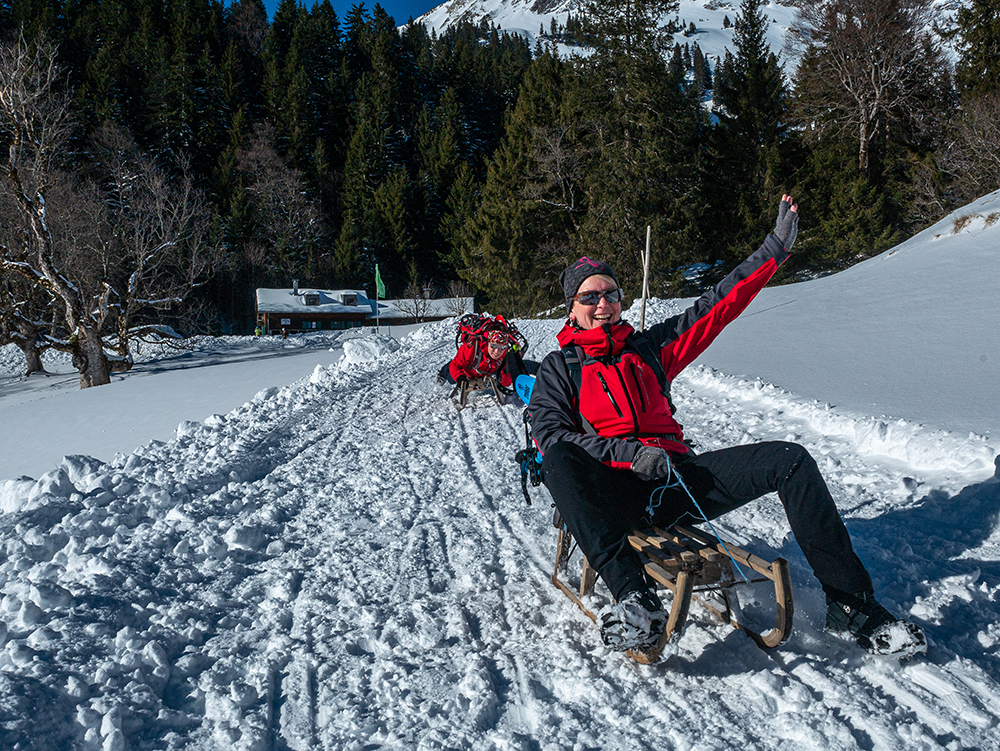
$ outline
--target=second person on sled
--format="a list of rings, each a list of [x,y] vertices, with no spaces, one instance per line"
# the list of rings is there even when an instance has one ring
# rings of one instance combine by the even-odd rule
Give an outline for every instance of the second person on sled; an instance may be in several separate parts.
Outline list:
[[[439,370],[439,380],[453,384],[460,383],[462,379],[474,380],[489,377],[495,379],[498,384],[508,390],[518,376],[535,372],[538,363],[526,362],[522,357],[522,338],[502,316],[491,317],[476,317],[474,326],[460,322],[458,350],[452,360]],[[470,330],[463,332],[463,326]]]

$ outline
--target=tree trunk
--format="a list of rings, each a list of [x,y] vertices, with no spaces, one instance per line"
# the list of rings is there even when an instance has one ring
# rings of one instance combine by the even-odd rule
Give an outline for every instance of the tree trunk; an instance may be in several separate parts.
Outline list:
[[[41,356],[41,351],[35,347],[33,341],[25,341],[23,342],[18,342],[18,346],[22,351],[26,359],[27,366],[26,377],[38,372],[44,372],[44,367]]]
[[[860,122],[859,169],[862,175],[867,176],[869,164],[869,154],[868,150],[870,138],[869,129],[871,124],[864,118]]]
[[[104,351],[102,339],[97,331],[81,327],[75,350],[72,357],[74,367],[79,370],[81,389],[102,385],[110,383],[110,368],[107,356]]]

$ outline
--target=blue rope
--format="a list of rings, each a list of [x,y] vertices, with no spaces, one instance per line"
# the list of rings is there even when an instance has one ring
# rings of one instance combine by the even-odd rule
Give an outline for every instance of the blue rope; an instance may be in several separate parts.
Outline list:
[[[674,467],[671,461],[670,468],[663,485],[653,491],[650,495],[650,501],[646,508],[648,524],[652,525],[654,512],[662,503],[663,494],[666,490],[679,487],[685,492],[694,505],[703,520],[708,526],[717,541],[732,561],[744,583],[750,584],[749,579],[717,532],[715,528],[693,495],[684,482],[680,474]]]

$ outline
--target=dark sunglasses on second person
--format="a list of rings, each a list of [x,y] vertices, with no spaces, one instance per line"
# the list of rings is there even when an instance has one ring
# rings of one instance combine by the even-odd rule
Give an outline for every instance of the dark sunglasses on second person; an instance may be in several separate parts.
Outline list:
[[[601,290],[589,291],[577,294],[574,299],[581,304],[587,306],[594,306],[598,305],[602,296],[610,303],[617,303],[621,301],[623,296],[623,291],[619,288],[608,290]]]

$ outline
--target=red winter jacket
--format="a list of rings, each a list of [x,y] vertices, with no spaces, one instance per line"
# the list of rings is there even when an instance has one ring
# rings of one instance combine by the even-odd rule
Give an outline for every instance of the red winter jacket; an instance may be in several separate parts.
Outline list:
[[[641,444],[654,444],[678,455],[689,451],[652,367],[630,346],[629,339],[634,329],[624,322],[588,330],[579,329],[568,321],[557,337],[561,346],[574,345],[584,349],[579,396],[561,351],[548,354],[540,366],[531,397],[532,435],[543,453],[557,441],[568,440],[583,446],[593,457],[613,467],[628,469]],[[682,313],[648,329],[644,335],[658,352],[668,383],[704,351],[725,326],[741,314],[789,255],[773,235],[769,235],[762,246],[736,269]],[[586,432],[581,415],[595,428],[596,435]]]
[[[506,361],[505,357],[495,360],[489,357],[486,351],[486,342],[480,343],[474,340],[463,344],[459,349],[449,366],[449,371],[452,377],[456,381],[462,376],[472,379],[480,378],[487,375],[498,376],[500,385],[510,388],[512,384],[511,377],[504,366]]]

